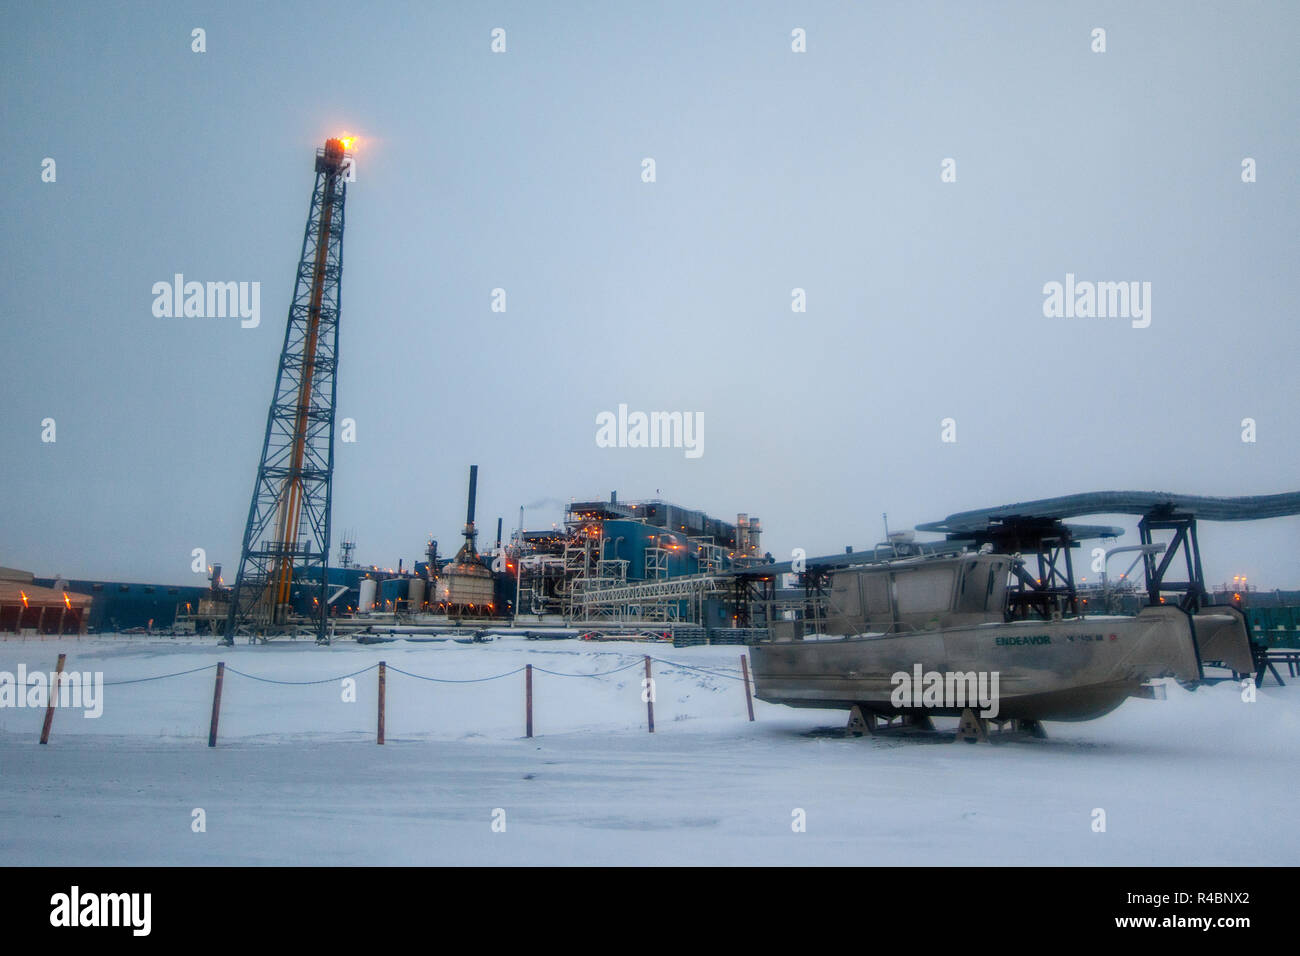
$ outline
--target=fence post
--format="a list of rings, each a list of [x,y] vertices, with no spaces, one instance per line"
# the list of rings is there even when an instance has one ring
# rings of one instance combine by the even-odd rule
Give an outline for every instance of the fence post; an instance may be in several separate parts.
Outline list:
[[[218,661],[215,680],[209,739],[208,745],[212,748],[216,746],[225,665],[224,661]]]
[[[648,733],[654,733],[654,712],[653,708],[654,702],[654,686],[651,674],[651,659],[649,655],[645,655],[645,673],[646,677],[645,690],[648,719]]]
[[[748,713],[748,718],[751,723],[755,720],[747,663],[747,655],[741,654],[742,678],[744,683]]]
[[[382,746],[385,742],[385,706],[386,684],[386,662],[380,661],[378,667],[378,716],[377,743]]]
[[[532,665],[527,663],[525,672],[526,676],[526,738],[533,738],[533,698]]]
[[[40,745],[47,745],[52,726],[52,722],[61,684],[61,677],[66,659],[66,654],[60,653],[58,657],[55,677],[49,690],[49,698],[47,702],[47,708],[40,740]],[[25,687],[20,692],[25,694]]]

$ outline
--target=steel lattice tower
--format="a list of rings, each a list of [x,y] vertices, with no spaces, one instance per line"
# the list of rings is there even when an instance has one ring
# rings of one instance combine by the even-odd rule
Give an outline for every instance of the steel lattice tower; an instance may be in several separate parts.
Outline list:
[[[224,643],[232,643],[238,627],[254,633],[289,623],[292,603],[305,588],[318,589],[309,612],[319,641],[326,641],[326,627],[337,359],[347,163],[345,140],[331,139],[315,155],[316,176],[280,361],[225,631]]]

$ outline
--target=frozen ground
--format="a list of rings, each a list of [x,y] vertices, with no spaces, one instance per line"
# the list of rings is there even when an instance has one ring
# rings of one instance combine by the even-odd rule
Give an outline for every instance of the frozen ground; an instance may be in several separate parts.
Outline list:
[[[0,671],[51,670],[60,650],[69,654],[68,669],[102,671],[106,682],[132,680],[225,662],[246,674],[294,682],[333,678],[387,660],[387,744],[375,746],[376,671],[357,677],[357,702],[344,703],[340,681],[298,687],[264,683],[227,672],[218,748],[206,747],[214,671],[106,688],[103,717],[88,720],[72,709],[57,711],[50,746],[36,745],[44,711],[0,708],[0,865],[66,864],[852,864],[1296,864],[1300,859],[1293,801],[1300,781],[1300,678],[1279,689],[1270,679],[1252,705],[1229,683],[1188,693],[1173,685],[1165,702],[1130,700],[1110,716],[1086,724],[1047,724],[1050,739],[989,746],[839,737],[845,715],[757,704],[757,722],[747,722],[739,673],[739,648],[506,640],[484,645],[433,643],[238,646],[118,639],[0,641]],[[557,672],[590,674],[635,665],[604,677],[580,678],[534,673],[536,738],[523,739],[523,673],[483,683],[429,683],[391,670],[462,680],[506,673],[527,663]],[[643,654],[717,671],[716,676],[656,662],[656,734],[646,734],[639,660]],[[1093,809],[1106,811],[1106,833],[1092,831]],[[206,833],[190,828],[195,807],[206,813]],[[806,833],[791,830],[794,810],[806,813]],[[505,810],[505,833],[491,829],[497,808]]]

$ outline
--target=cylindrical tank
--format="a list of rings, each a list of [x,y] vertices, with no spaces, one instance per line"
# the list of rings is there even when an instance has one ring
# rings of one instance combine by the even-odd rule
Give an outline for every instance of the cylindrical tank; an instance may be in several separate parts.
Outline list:
[[[408,593],[408,609],[412,612],[417,612],[421,610],[424,602],[425,588],[426,581],[419,577],[410,579]]]
[[[366,578],[361,580],[360,585],[360,596],[358,608],[358,612],[363,613],[368,613],[376,601],[377,587],[377,581],[372,578]]]

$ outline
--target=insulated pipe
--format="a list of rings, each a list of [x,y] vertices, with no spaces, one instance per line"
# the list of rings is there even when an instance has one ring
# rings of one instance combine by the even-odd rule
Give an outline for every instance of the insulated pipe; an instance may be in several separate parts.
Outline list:
[[[1231,521],[1258,520],[1300,514],[1300,492],[1253,496],[1225,497],[1183,495],[1160,492],[1133,491],[1111,491],[1069,495],[953,514],[942,521],[916,525],[917,530],[947,533],[984,530],[992,520],[1018,516],[1048,519],[1058,519],[1089,515],[1130,514],[1158,518],[1172,514],[1183,514],[1210,521]]]

